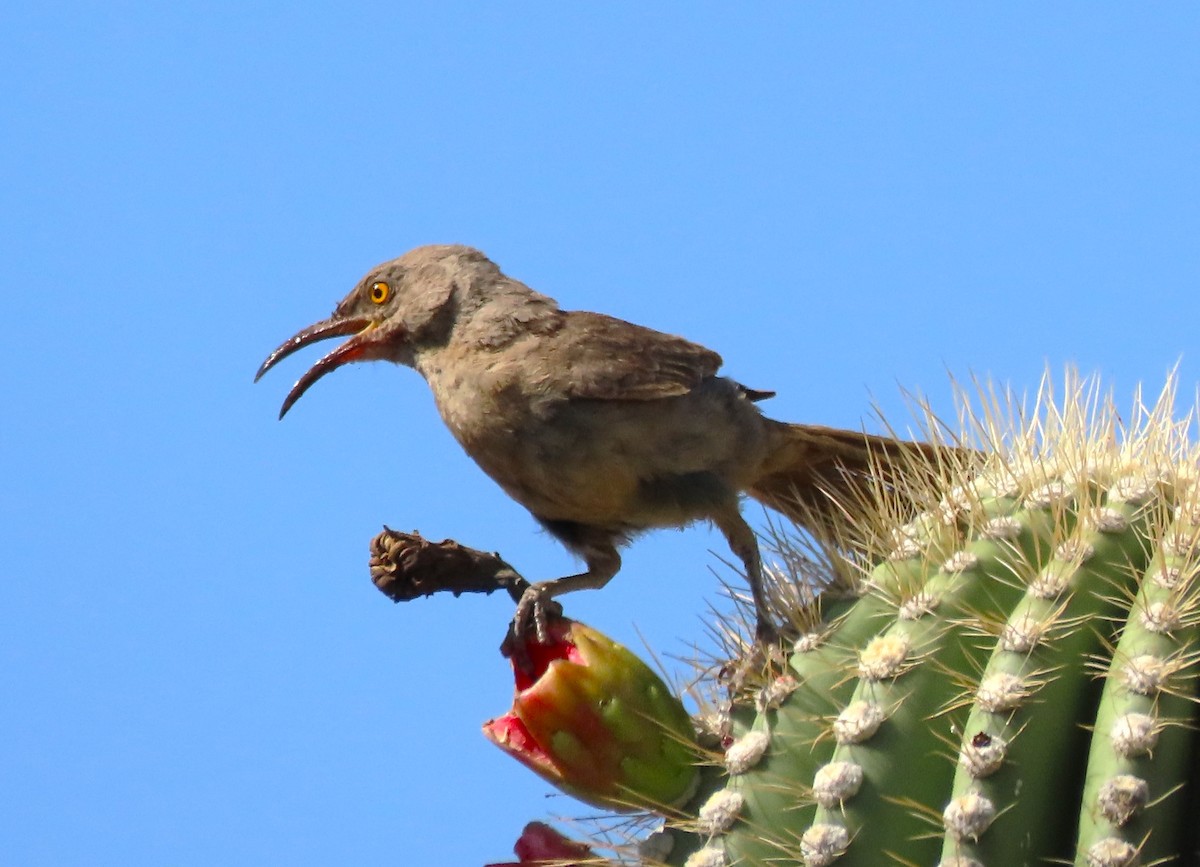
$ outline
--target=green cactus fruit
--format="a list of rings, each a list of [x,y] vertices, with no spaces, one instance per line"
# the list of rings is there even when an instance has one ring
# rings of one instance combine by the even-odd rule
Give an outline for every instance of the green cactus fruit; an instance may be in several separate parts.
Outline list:
[[[1200,451],[1189,442],[1190,420],[1173,416],[1173,385],[1125,426],[1094,385],[1068,376],[1067,398],[1057,403],[1045,392],[1032,416],[990,403],[986,412],[967,416],[973,438],[982,443],[982,467],[952,452],[929,491],[888,492],[828,550],[838,578],[786,616],[803,631],[784,664],[761,666],[734,691],[709,729],[725,739],[703,769],[700,790],[682,815],[669,815],[641,862],[679,867],[908,865],[996,867],[1058,863],[1095,867],[1200,863],[1200,756],[1196,697],[1200,618]],[[776,596],[804,599],[803,588],[780,585]],[[925,504],[918,515],[903,518],[901,501]]]
[[[658,675],[628,649],[581,623],[565,619],[551,620],[547,644],[530,638],[519,655],[532,671],[513,660],[516,688],[512,710],[484,724],[483,731],[490,740],[556,786],[588,803],[616,810],[664,810],[683,802],[694,792],[698,761],[694,730],[688,712]]]

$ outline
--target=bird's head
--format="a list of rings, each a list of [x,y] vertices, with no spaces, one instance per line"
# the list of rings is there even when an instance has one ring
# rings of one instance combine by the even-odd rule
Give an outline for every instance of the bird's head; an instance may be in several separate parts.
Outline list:
[[[385,360],[412,365],[414,354],[423,346],[445,341],[452,327],[456,304],[456,293],[461,285],[471,285],[479,274],[496,267],[479,251],[459,245],[433,245],[420,247],[370,270],[338,305],[330,317],[301,330],[278,347],[263,362],[256,375],[255,382],[280,361],[308,344],[335,337],[350,336],[346,341],[320,359],[295,384],[281,406],[280,417],[319,379],[347,362]]]

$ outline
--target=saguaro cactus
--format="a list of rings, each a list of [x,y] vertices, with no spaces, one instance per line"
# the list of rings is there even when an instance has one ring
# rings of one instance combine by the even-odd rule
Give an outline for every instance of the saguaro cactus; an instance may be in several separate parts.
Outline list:
[[[706,768],[706,788],[687,816],[670,818],[662,832],[662,863],[674,865],[938,865],[954,867],[1063,863],[1101,867],[1164,863],[1199,864],[1196,823],[1200,757],[1195,729],[1200,527],[1197,449],[1187,441],[1191,418],[1174,420],[1172,388],[1125,427],[1092,385],[1072,380],[1060,404],[1044,399],[1032,418],[1009,417],[994,407],[973,426],[987,453],[983,469],[946,465],[941,491],[930,490],[922,513],[901,522],[885,495],[869,521],[847,528],[834,582],[791,618],[805,626],[785,664],[741,689],[719,721],[727,746]]]

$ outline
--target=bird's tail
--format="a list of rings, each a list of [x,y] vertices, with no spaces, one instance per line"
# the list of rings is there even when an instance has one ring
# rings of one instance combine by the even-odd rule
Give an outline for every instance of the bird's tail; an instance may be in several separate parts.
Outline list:
[[[772,422],[777,443],[757,480],[747,491],[752,497],[825,537],[842,537],[838,529],[854,522],[865,513],[879,513],[886,503],[894,503],[929,489],[928,481],[938,475],[952,455],[969,454],[960,448],[872,435],[861,432],[817,426]]]

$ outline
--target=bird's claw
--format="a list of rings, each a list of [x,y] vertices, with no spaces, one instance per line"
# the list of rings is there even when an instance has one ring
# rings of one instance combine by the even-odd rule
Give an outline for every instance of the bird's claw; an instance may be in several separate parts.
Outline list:
[[[548,620],[562,616],[562,605],[554,600],[550,593],[550,587],[553,582],[540,582],[531,585],[525,589],[518,603],[513,620],[512,630],[518,638],[526,638],[532,634],[540,645],[549,643]]]
[[[552,582],[544,582],[527,586],[520,599],[506,637],[501,647],[503,655],[512,659],[516,666],[527,674],[533,674],[533,665],[530,656],[530,644],[546,645],[551,642],[549,625],[551,620],[562,617],[562,605],[551,598],[547,585]]]
[[[721,668],[717,678],[734,694],[740,694],[749,684],[766,682],[789,671],[789,652],[787,648],[788,640],[783,630],[768,619],[760,617],[756,622],[754,640],[745,644],[741,653]]]
[[[755,640],[759,645],[766,646],[774,645],[779,643],[782,637],[780,629],[768,618],[761,615],[756,618],[755,636]]]

